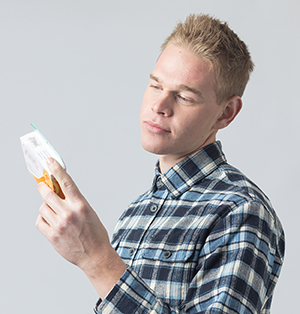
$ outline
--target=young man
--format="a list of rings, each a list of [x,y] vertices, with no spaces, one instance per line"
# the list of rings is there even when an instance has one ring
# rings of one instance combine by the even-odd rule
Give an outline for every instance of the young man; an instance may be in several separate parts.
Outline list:
[[[184,23],[179,23],[163,46],[144,96],[141,112],[142,145],[146,150],[158,155],[159,159],[151,189],[132,203],[124,213],[117,224],[111,245],[105,229],[99,219],[66,172],[53,160],[49,159],[49,165],[65,194],[65,199],[61,199],[44,184],[40,184],[38,188],[45,202],[41,207],[36,225],[62,256],[82,269],[95,287],[100,297],[94,313],[269,313],[274,289],[283,262],[284,248],[284,234],[280,223],[266,196],[238,170],[227,164],[220,142],[216,140],[216,133],[231,123],[241,109],[242,103],[241,98],[253,66],[247,47],[227,25],[206,15],[190,15]]]

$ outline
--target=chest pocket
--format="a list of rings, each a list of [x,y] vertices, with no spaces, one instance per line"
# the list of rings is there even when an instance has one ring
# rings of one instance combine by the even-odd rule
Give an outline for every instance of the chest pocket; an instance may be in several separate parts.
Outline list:
[[[195,261],[198,258],[197,249],[199,250],[199,228],[190,228],[172,227],[168,226],[167,228],[156,229],[146,240],[144,246],[143,258],[148,259],[155,260],[168,263],[182,263]]]
[[[167,245],[158,244],[157,246],[152,243],[151,243],[147,245],[143,251],[142,257],[145,259],[159,261],[163,263],[185,263],[189,261],[191,259],[194,252],[192,250],[188,250],[188,251],[184,248],[182,248],[178,245],[174,247]]]
[[[183,229],[177,230],[172,229],[167,232],[166,236],[161,237],[162,231],[157,232],[151,237],[150,241],[145,242],[141,250],[141,259],[138,263],[143,263],[139,274],[160,297],[173,306],[181,306],[185,299],[191,282],[196,273],[199,254],[199,243],[197,243],[197,232],[195,231],[188,236],[188,231]]]

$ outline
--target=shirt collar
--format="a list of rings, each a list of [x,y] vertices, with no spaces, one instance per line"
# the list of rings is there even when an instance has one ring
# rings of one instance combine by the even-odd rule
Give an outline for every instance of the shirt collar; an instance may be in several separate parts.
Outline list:
[[[162,185],[164,185],[168,189],[172,197],[176,198],[187,190],[197,182],[207,176],[219,167],[219,165],[226,162],[226,158],[222,150],[221,141],[217,141],[208,145],[191,155],[182,160],[171,168],[164,174],[160,174],[159,169],[159,163],[157,162],[155,170],[155,176],[152,189],[156,189]]]

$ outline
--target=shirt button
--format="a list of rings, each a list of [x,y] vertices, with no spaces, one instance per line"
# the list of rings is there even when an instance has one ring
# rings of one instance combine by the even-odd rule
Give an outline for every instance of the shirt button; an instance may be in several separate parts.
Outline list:
[[[134,248],[130,248],[129,251],[129,255],[132,256],[134,254],[135,250]]]
[[[160,177],[157,181],[157,186],[160,187],[163,185],[161,178]]]
[[[172,253],[170,251],[166,251],[163,253],[163,257],[167,259],[170,257],[171,257]]]
[[[153,205],[150,207],[150,211],[153,213],[155,213],[157,211],[158,207],[159,206]]]

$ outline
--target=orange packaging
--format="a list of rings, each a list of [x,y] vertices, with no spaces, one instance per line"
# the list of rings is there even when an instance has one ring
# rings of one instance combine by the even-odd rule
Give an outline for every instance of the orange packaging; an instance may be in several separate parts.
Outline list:
[[[40,182],[44,182],[54,191],[62,198],[65,198],[60,187],[47,165],[47,159],[50,157],[54,158],[65,170],[66,168],[65,164],[60,156],[54,149],[42,134],[32,125],[34,129],[34,131],[25,135],[20,138],[23,151],[27,167],[30,173],[38,183]]]

